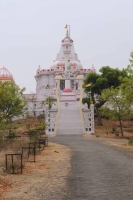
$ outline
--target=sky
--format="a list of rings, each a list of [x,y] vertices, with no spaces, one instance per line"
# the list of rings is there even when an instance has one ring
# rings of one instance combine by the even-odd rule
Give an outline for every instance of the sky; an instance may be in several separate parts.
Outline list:
[[[65,36],[65,30],[64,28],[66,24],[70,25],[71,33],[71,37],[74,41],[74,48],[84,68],[89,68],[94,65],[98,73],[101,66],[109,66],[113,68],[120,68],[118,69],[126,68],[129,63],[130,54],[133,49],[133,0],[0,0],[0,68],[4,66],[12,73],[16,83],[21,87],[26,87],[26,93],[34,93],[36,89],[36,82],[34,76],[39,65],[44,69],[49,69],[52,63],[60,49],[61,41]]]

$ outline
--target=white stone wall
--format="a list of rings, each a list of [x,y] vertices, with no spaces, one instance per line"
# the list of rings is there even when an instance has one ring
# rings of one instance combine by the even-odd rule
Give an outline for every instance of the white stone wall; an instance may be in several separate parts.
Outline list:
[[[83,113],[84,122],[85,126],[86,134],[94,134],[94,106],[92,103],[90,106],[90,109],[85,108],[84,107],[82,111]]]
[[[57,110],[49,110],[48,106],[46,106],[45,113],[46,128],[46,134],[49,135],[54,134],[55,124],[57,112]]]
[[[92,125],[91,123],[92,134],[94,134],[94,104],[92,104],[90,105],[91,113],[91,121]]]
[[[51,73],[49,76],[49,84],[50,88],[54,88],[55,86],[55,77],[54,73]]]
[[[54,72],[50,73],[43,73],[39,76],[36,77],[36,83],[37,81],[36,86],[37,84],[36,88],[36,92],[39,96],[40,95],[44,94],[48,92],[48,89],[50,89],[50,94],[52,95],[51,89],[55,88],[56,85],[55,74]],[[49,84],[49,88],[47,87]]]
[[[33,101],[28,101],[28,114],[31,116],[38,116],[45,113],[45,108],[41,106],[41,101],[35,100]]]

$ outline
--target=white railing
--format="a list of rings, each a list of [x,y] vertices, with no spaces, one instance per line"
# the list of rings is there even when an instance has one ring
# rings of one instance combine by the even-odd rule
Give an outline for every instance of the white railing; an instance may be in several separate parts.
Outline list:
[[[57,113],[56,118],[54,131],[54,135],[58,134],[57,133],[58,127],[58,125],[60,114],[60,106],[59,93],[59,87],[60,81],[58,80],[56,89],[56,93],[57,105],[58,110]]]
[[[80,88],[80,95],[79,108],[80,115],[81,121],[82,126],[83,134],[86,134],[85,126],[83,114],[82,109],[82,103],[83,93],[82,82],[83,81],[79,80]]]

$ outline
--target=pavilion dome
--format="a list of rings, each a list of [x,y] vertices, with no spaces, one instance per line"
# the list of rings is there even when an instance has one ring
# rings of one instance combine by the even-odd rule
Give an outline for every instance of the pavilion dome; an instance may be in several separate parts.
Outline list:
[[[8,81],[13,80],[13,75],[9,72],[7,68],[3,67],[0,69],[0,80],[3,81]]]

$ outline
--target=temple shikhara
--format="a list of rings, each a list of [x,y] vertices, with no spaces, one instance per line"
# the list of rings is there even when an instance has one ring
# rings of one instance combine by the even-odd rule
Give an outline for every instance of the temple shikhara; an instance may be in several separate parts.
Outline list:
[[[61,42],[61,46],[59,52],[56,57],[54,61],[48,69],[44,69],[39,66],[39,68],[37,69],[35,77],[36,81],[36,94],[40,99],[40,97],[44,98],[44,96],[53,96],[55,93],[56,83],[56,79],[55,77],[61,74],[63,75],[65,72],[69,71],[71,77],[74,75],[79,74],[83,75],[84,79],[88,73],[91,72],[95,72],[95,68],[93,66],[90,68],[83,68],[83,67],[79,59],[77,54],[75,53],[73,41],[70,36],[68,29],[67,28],[65,37]],[[72,97],[74,95],[71,100],[79,100],[80,88],[77,80],[75,79],[71,79],[73,80],[60,80],[60,96],[65,95],[66,92],[68,97],[70,92]],[[65,100],[65,96],[64,99],[62,100]],[[70,100],[70,99],[71,98],[67,99]]]
[[[36,94],[24,94],[28,101],[28,108],[30,115],[34,115],[45,114],[46,121],[47,127],[46,133],[49,134],[87,134],[94,133],[94,105],[91,105],[89,110],[87,106],[82,104],[82,99],[85,95],[82,87],[83,81],[87,74],[91,72],[95,72],[94,65],[90,68],[83,68],[78,56],[75,52],[73,41],[70,36],[70,29],[66,25],[66,34],[64,38],[61,42],[59,53],[57,54],[56,58],[48,69],[43,69],[40,65],[36,72],[35,78],[36,82]],[[5,81],[13,80],[13,75],[4,67],[0,69],[0,80]],[[54,103],[51,109],[46,105],[40,106],[42,101],[44,102],[48,97],[52,97],[54,99]]]

